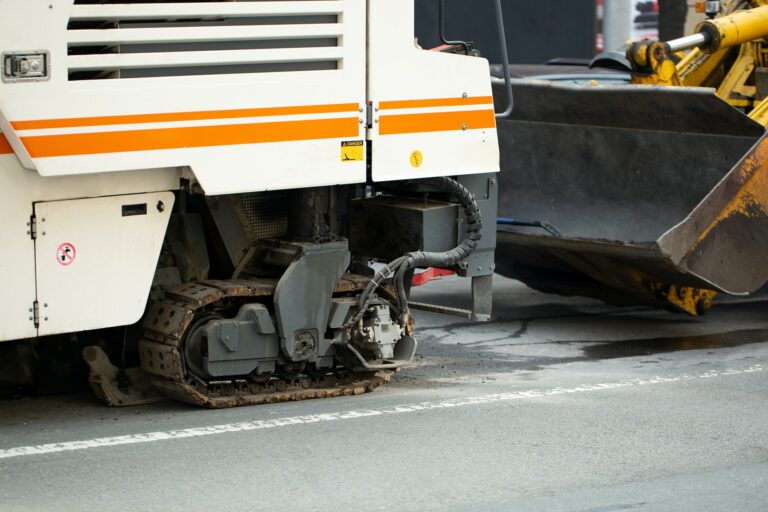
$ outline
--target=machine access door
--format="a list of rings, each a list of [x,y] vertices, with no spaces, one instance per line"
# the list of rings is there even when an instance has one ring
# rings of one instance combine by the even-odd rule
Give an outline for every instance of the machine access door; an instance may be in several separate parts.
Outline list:
[[[382,181],[495,172],[499,172],[499,152],[489,66],[486,59],[424,50],[418,47],[414,38],[414,0],[388,0],[369,3],[369,97],[372,109],[369,137],[372,142],[372,176],[375,181]]]
[[[173,192],[160,192],[76,200],[42,202],[35,205],[37,232],[35,247],[40,336],[132,324],[139,320],[144,311],[174,200]]]
[[[20,181],[12,170],[18,164],[15,157],[5,142],[4,134],[0,133],[0,189],[4,192],[3,199],[0,203],[0,218],[2,222],[2,260],[0,264],[0,281],[4,290],[0,295],[0,310],[2,314],[0,325],[0,342],[18,339],[33,338],[38,334],[34,324],[33,311],[35,292],[34,243],[32,236],[31,216],[32,212],[31,203],[23,194],[15,193],[18,189]]]

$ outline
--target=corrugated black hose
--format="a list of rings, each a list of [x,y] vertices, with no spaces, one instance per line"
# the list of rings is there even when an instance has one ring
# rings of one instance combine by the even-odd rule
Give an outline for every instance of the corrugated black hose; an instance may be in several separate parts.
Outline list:
[[[445,268],[453,267],[468,257],[476,248],[478,242],[481,238],[482,222],[482,216],[474,195],[465,187],[457,181],[446,177],[440,177],[421,181],[420,182],[456,197],[463,208],[466,219],[467,232],[466,237],[457,247],[449,251],[440,253],[420,251],[409,253],[396,259],[388,264],[377,273],[363,292],[358,303],[358,311],[346,325],[353,325],[362,319],[372,300],[372,295],[385,279],[394,274],[393,282],[395,286],[399,312],[399,322],[402,327],[408,324],[409,311],[404,279],[409,270],[419,267],[426,268],[430,267]]]

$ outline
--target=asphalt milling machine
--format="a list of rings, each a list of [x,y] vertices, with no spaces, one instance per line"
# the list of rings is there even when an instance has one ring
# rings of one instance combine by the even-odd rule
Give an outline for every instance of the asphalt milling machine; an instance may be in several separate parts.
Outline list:
[[[0,383],[3,387],[47,385],[47,391],[64,391],[85,356],[93,390],[112,406],[155,401],[157,392],[185,402],[215,408],[365,393],[383,384],[415,355],[417,333],[407,299],[407,282],[416,267],[447,267],[472,280],[475,319],[490,318],[499,151],[489,63],[474,52],[429,51],[414,44],[414,1],[228,1],[67,0],[52,2],[5,1],[0,8],[0,213],[4,258],[0,270]]]
[[[515,79],[513,116],[499,122],[502,162],[496,271],[547,293],[595,297],[614,304],[649,304],[695,315],[707,313],[717,292],[742,296],[759,290],[768,279],[768,266],[764,263],[768,248],[768,140],[765,135],[768,102],[768,1],[734,1],[725,6],[722,12],[697,26],[696,34],[671,42],[641,41],[628,45],[625,59],[607,59],[612,68],[624,68],[632,84],[617,84],[621,74],[608,75],[605,81],[585,75],[577,86],[560,73],[554,80]],[[497,79],[496,97],[503,98],[503,84]],[[603,56],[594,62],[603,66],[608,61]]]

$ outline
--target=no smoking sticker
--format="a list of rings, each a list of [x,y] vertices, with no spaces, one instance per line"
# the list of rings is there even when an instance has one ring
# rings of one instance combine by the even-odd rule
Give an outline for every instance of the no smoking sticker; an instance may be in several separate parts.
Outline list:
[[[76,257],[76,250],[73,244],[69,243],[63,243],[58,247],[57,254],[56,258],[58,263],[63,266],[67,266],[71,265],[74,261]]]

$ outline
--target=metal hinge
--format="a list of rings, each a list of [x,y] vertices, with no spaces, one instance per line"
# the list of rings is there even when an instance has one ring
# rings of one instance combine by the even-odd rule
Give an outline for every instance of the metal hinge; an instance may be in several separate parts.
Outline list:
[[[30,218],[30,220],[27,225],[28,229],[27,234],[30,235],[30,236],[32,240],[36,240],[37,236],[37,224],[36,217],[33,213]]]
[[[39,328],[40,324],[40,318],[39,303],[37,300],[33,302],[33,306],[31,310],[29,311],[33,314],[32,315],[29,319],[33,321],[35,328]]]
[[[366,113],[366,125],[369,130],[373,127],[373,106],[372,102],[367,104]]]

